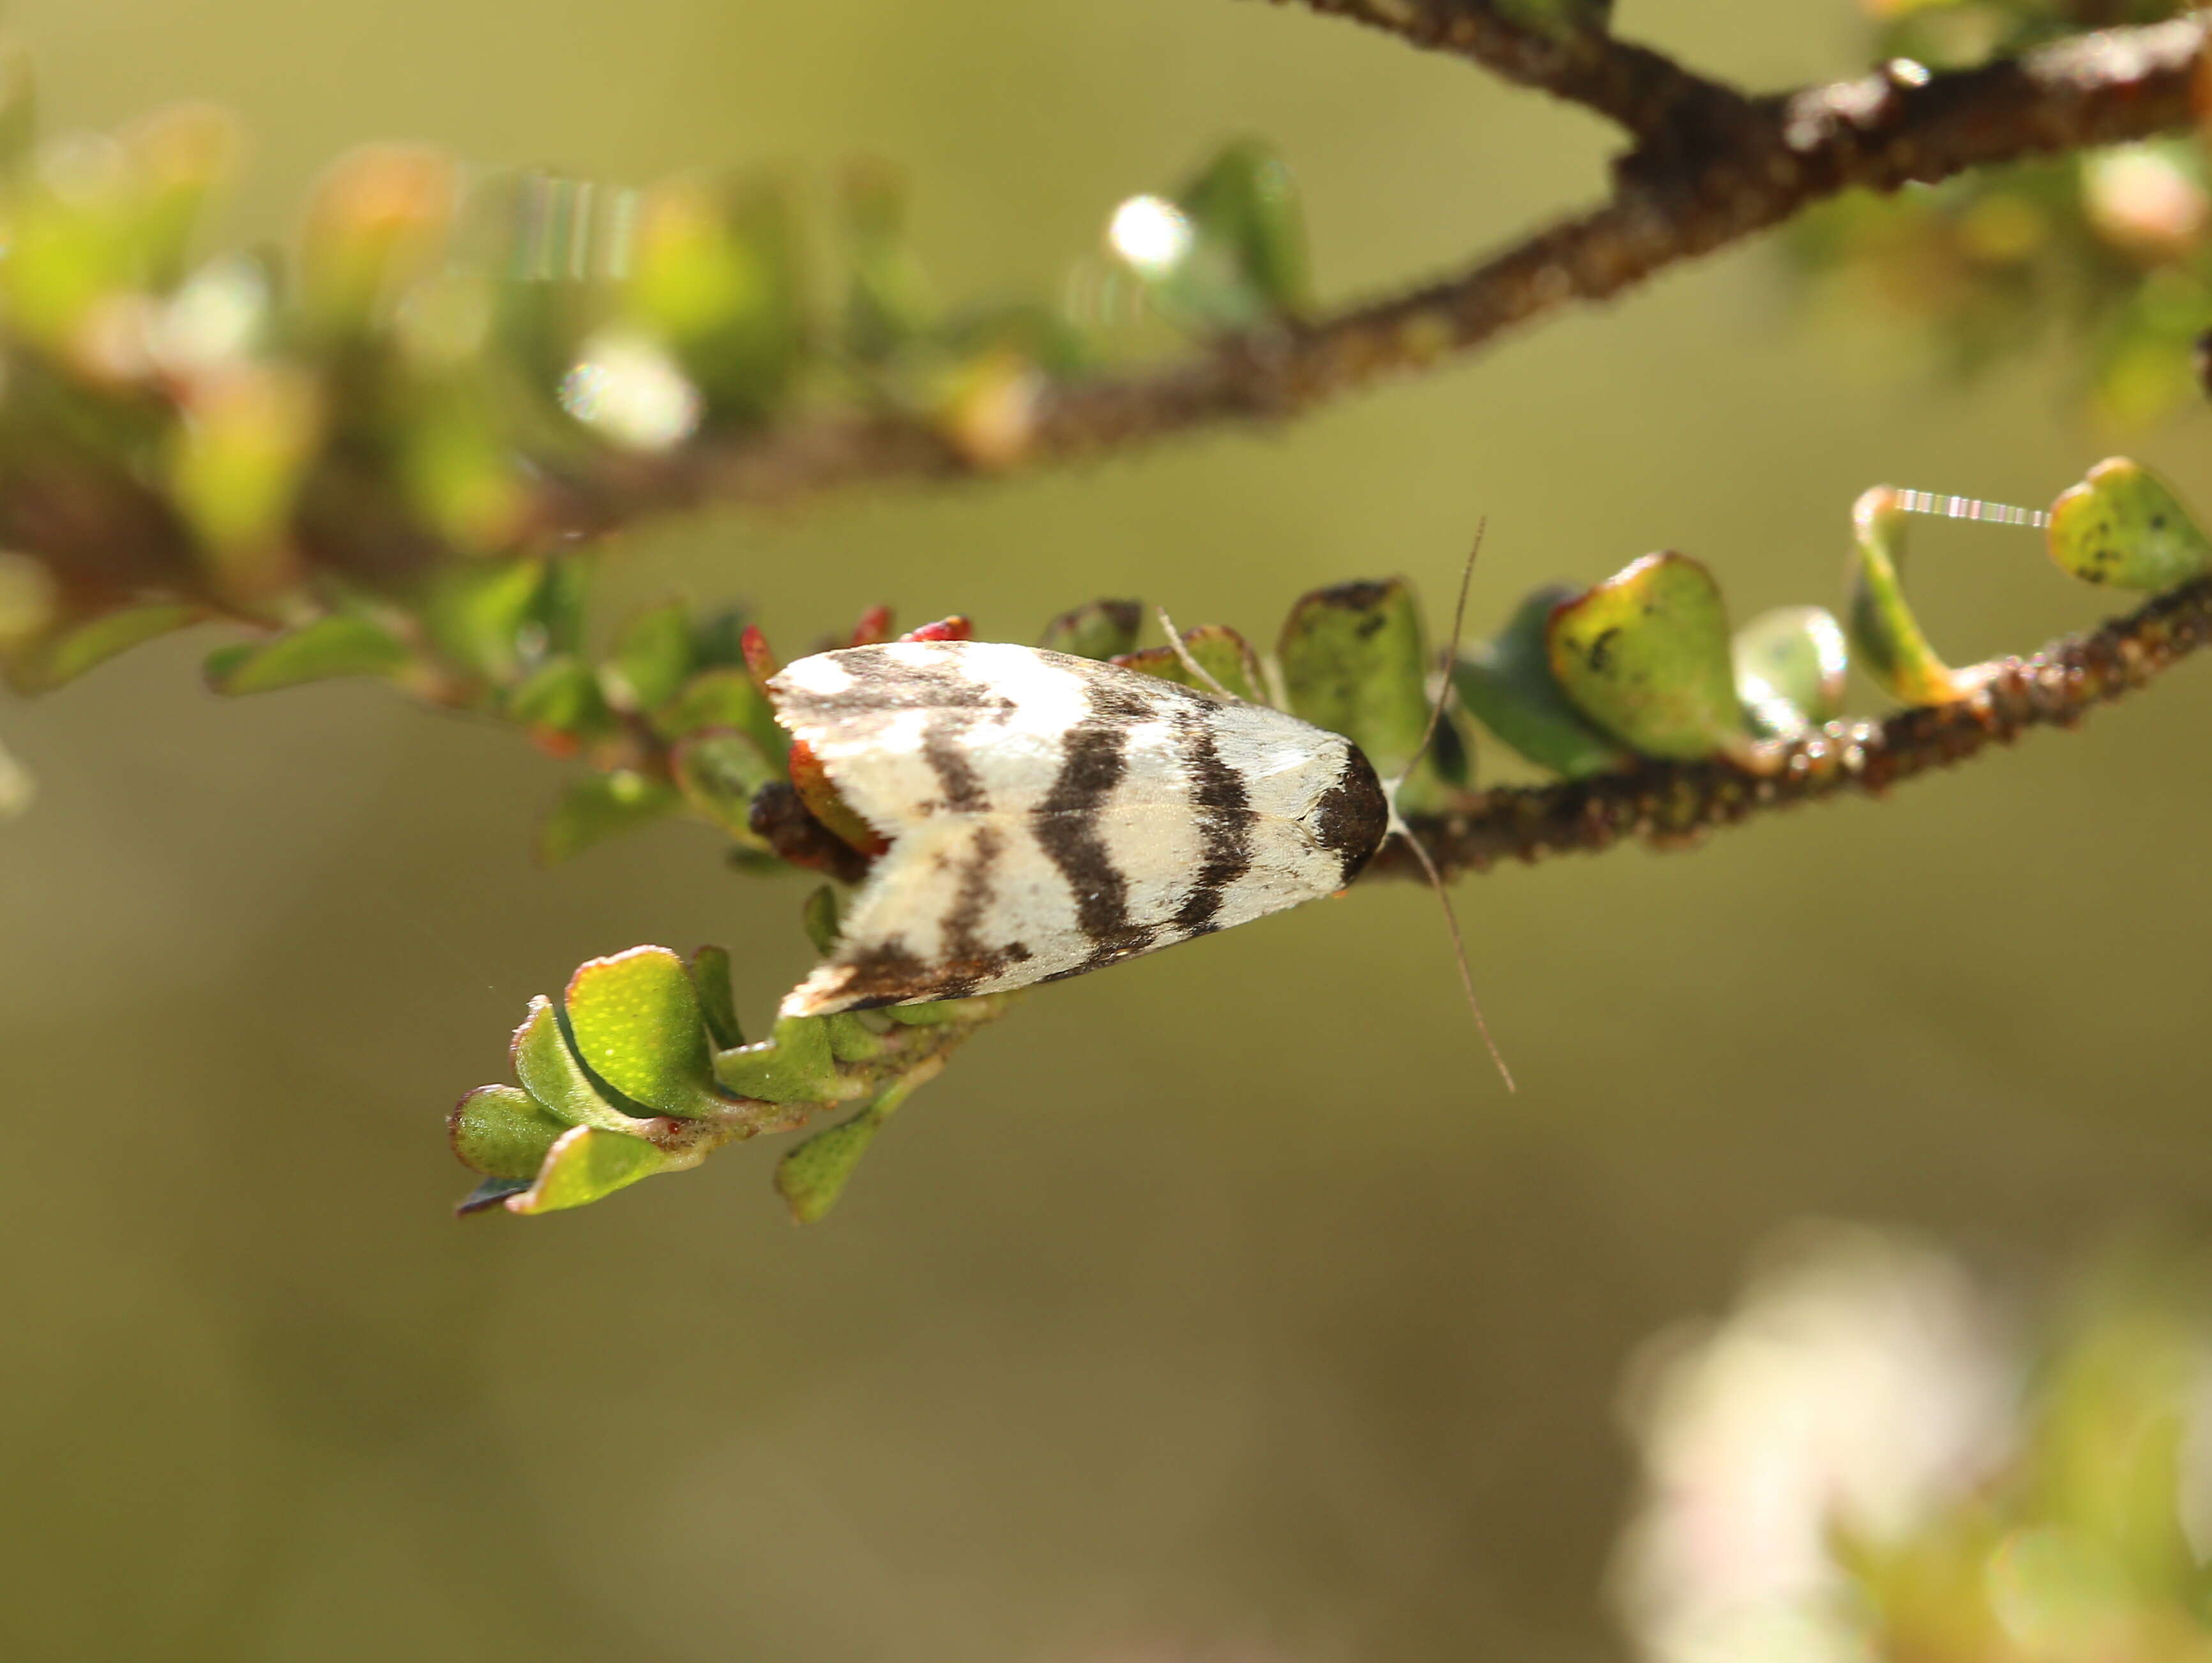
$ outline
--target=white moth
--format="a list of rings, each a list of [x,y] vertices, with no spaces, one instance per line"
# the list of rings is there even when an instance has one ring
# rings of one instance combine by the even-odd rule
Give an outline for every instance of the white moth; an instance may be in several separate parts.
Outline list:
[[[1399,780],[1383,781],[1355,743],[1281,711],[1231,697],[1196,664],[1164,612],[1169,643],[1212,694],[1111,664],[1018,645],[963,641],[908,641],[826,652],[795,661],[768,681],[778,721],[812,752],[832,786],[888,844],[851,903],[830,957],[781,1001],[781,1015],[806,1016],[1004,991],[1084,972],[1340,891],[1395,834],[1403,837],[1443,901],[1469,1005],[1509,1090],[1513,1081],[1481,1021],[1456,921],[1435,864],[1395,808]],[[1452,630],[1455,651],[1475,553],[1469,553]],[[1447,679],[1415,755],[1425,750],[1443,711]]]
[[[1004,643],[902,642],[829,652],[793,662],[769,682],[780,722],[811,749],[842,797],[890,843],[851,904],[832,955],[781,1002],[782,1014],[806,1015],[1004,990],[1073,975],[1341,890],[1370,859],[1392,828],[1391,806],[1373,766],[1351,741],[1268,707],[1227,700],[1127,668]]]

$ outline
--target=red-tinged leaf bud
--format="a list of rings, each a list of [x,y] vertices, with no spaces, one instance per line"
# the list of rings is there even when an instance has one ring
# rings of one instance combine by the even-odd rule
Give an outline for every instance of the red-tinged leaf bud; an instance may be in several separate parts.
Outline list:
[[[964,615],[955,614],[940,620],[922,625],[904,633],[896,638],[902,642],[968,641],[974,638],[973,623]]]
[[[759,626],[748,624],[740,633],[739,646],[744,664],[752,679],[765,694],[767,683],[781,667]]]
[[[893,610],[886,605],[876,605],[865,609],[855,625],[848,645],[856,647],[885,643],[891,638]]]

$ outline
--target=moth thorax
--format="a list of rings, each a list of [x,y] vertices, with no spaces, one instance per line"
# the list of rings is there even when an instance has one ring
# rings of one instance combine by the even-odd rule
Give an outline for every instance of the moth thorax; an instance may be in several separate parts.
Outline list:
[[[1316,804],[1310,823],[1316,841],[1337,854],[1342,863],[1340,884],[1350,884],[1378,850],[1391,828],[1391,810],[1388,796],[1373,766],[1357,746],[1347,745],[1344,764],[1337,780]]]

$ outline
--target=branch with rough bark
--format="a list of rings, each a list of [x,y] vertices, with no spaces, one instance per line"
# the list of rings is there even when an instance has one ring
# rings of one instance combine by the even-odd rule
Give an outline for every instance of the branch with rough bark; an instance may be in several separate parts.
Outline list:
[[[1977,691],[1960,700],[1905,709],[1880,721],[1836,722],[1787,746],[1772,773],[1754,773],[1723,760],[1678,764],[1650,764],[1586,780],[1490,790],[1472,813],[1416,819],[1413,829],[1446,873],[1482,870],[1505,860],[1531,862],[1563,853],[1595,853],[1632,840],[1662,849],[1687,847],[1710,830],[1741,824],[1770,811],[1849,795],[1880,795],[1900,782],[1959,764],[2035,727],[2072,727],[2093,710],[2135,691],[2212,640],[2212,579],[2160,595],[2094,630],[2058,638],[2027,658],[2007,657],[1960,673]],[[1418,878],[1419,871],[1409,852],[1392,845],[1379,856],[1372,870]]]
[[[1540,230],[1456,276],[1309,321],[1228,338],[1188,362],[1058,387],[1041,394],[1012,466],[1030,466],[1095,457],[1210,426],[1285,418],[1382,381],[1482,349],[1509,331],[1575,303],[1610,300],[1664,269],[1726,247],[1853,188],[1886,192],[2004,162],[2184,131],[2195,120],[2192,91],[2209,24],[2195,17],[2072,39],[2016,59],[1941,76],[1897,64],[1856,79],[1729,104],[1730,119],[1705,124],[1686,146],[1661,122],[1662,139],[1620,158],[1612,196],[1599,207]],[[975,475],[988,471],[921,423],[886,417],[817,417],[755,437],[613,465],[574,479],[544,505],[550,525],[595,533],[674,505],[784,501],[873,480]],[[1516,76],[1614,113],[1684,101],[1710,107],[1725,91],[1691,77],[1638,78],[1656,54],[1601,38],[1576,56],[1548,68],[1527,54]],[[1473,7],[1310,2],[1370,20],[1388,15],[1480,16]]]

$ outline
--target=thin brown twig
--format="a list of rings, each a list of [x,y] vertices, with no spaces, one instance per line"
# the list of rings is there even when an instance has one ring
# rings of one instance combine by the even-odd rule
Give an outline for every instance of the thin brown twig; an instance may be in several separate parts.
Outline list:
[[[1851,794],[1880,795],[1899,782],[1960,764],[2034,727],[2072,726],[2095,707],[2130,694],[2212,640],[2212,578],[2160,595],[2092,631],[2059,638],[2027,658],[2006,658],[1964,673],[1984,678],[1978,692],[1960,701],[1904,710],[1881,722],[1835,722],[1788,746],[1778,772],[1760,777],[1725,761],[1644,765],[1629,771],[1540,786],[1492,789],[1468,813],[1417,819],[1413,828],[1445,872],[1480,871],[1504,860],[1531,862],[1563,853],[1595,853],[1631,840],[1664,849],[1686,846],[1706,832],[1790,806]],[[1419,876],[1411,857],[1387,846],[1369,870]]]
[[[1578,27],[1564,21],[1547,29],[1514,21],[1490,0],[1274,0],[1274,3],[1297,3],[1394,34],[1419,47],[1468,58],[1503,78],[1590,108],[1648,141],[1689,125],[1718,128],[1752,114],[1752,102],[1743,93],[1723,82],[1694,74],[1660,52],[1619,39],[1600,27]]]
[[[702,443],[663,458],[608,460],[548,490],[540,521],[548,532],[596,534],[669,507],[787,501],[875,479],[969,476],[1097,456],[1210,426],[1285,417],[1380,381],[1471,352],[1571,302],[1613,299],[1658,271],[1723,247],[1853,187],[1887,192],[1993,164],[2185,130],[2193,122],[2191,88],[2210,24],[2197,16],[2075,38],[1983,68],[1933,76],[1899,64],[1857,79],[1758,99],[1723,137],[1632,151],[1618,164],[1614,193],[1599,207],[1538,232],[1459,275],[1312,321],[1225,338],[1196,357],[1155,369],[1065,385],[1041,393],[1021,444],[985,465],[918,418],[884,415],[811,417],[754,437]],[[321,520],[306,529],[344,545],[349,526]]]

